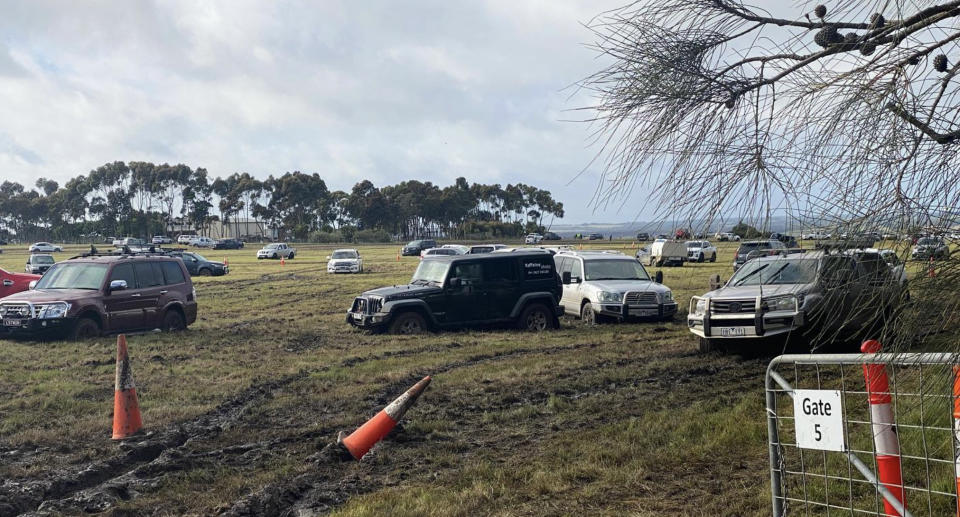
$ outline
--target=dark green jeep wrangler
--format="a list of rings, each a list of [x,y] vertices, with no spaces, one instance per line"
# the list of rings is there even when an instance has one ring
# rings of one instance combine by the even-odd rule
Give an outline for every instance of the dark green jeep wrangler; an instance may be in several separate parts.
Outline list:
[[[378,288],[364,293],[355,299],[346,316],[346,321],[353,326],[373,330],[385,330],[399,334],[412,334],[424,331],[496,324],[511,324],[523,330],[538,331],[558,327],[558,317],[562,312],[559,303],[563,287],[551,254],[538,250],[472,255],[427,257],[422,260],[408,285]]]

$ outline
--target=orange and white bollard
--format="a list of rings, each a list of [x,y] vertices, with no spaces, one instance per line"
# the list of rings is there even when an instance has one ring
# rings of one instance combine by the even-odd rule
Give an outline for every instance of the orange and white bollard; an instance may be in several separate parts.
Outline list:
[[[281,257],[280,261],[280,265],[281,267],[285,266],[285,257]]]
[[[882,364],[864,364],[863,368],[871,413],[871,418],[879,480],[881,484],[895,496],[906,509],[905,493],[903,485],[899,444],[886,367]],[[865,340],[860,349],[865,354],[872,354],[881,352],[881,344],[875,340]],[[885,516],[899,517],[900,513],[896,511],[891,504],[884,499]]]
[[[223,260],[224,265],[227,266],[229,265],[228,260],[229,259],[225,256]]]
[[[418,382],[412,387],[347,437],[338,436],[337,443],[346,449],[354,459],[359,460],[378,442],[386,436],[396,425],[405,413],[416,401],[430,383],[432,378],[428,376]]]
[[[117,356],[113,420],[112,439],[117,440],[124,439],[134,435],[142,429],[142,422],[137,395],[130,365],[125,334],[119,334],[117,340]]]
[[[928,272],[928,277],[933,278],[936,276],[935,265],[933,256],[932,255],[929,259]]]
[[[957,505],[957,515],[960,517],[960,366],[953,366],[954,379],[953,384],[953,412],[955,439],[955,473],[958,498]]]

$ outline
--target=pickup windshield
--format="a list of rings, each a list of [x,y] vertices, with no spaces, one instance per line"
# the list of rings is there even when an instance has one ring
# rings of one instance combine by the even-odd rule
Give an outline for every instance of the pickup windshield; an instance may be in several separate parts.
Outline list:
[[[433,283],[442,285],[446,277],[447,271],[449,268],[450,262],[434,260],[427,260],[420,263],[411,280],[410,284],[426,284]]]
[[[78,289],[97,290],[101,288],[107,271],[107,266],[103,264],[77,263],[60,263],[51,267],[38,282],[36,286],[37,289]]]
[[[780,259],[772,261],[753,260],[744,265],[731,279],[729,285],[734,286],[790,284],[806,284],[815,282],[818,264],[817,259]]]
[[[331,259],[357,259],[357,254],[353,251],[337,251],[332,254]]]
[[[585,281],[613,280],[651,280],[643,267],[638,261],[629,259],[619,260],[613,260],[606,259],[602,260],[585,260]]]

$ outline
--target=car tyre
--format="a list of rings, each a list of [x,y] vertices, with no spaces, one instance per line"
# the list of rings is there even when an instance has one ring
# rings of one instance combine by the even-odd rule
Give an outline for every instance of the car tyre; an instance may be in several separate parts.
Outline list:
[[[708,338],[699,338],[699,351],[702,353],[709,353],[721,350],[717,343],[713,340]]]
[[[698,263],[702,263],[705,261],[705,257],[703,253],[701,253],[698,257],[697,261]]]
[[[518,328],[522,330],[538,332],[554,328],[556,328],[555,318],[544,304],[534,303],[525,308],[517,322]]]
[[[391,334],[410,335],[420,334],[427,330],[425,319],[419,313],[410,311],[402,313],[396,316],[390,324],[389,331]]]
[[[212,276],[212,271],[208,268],[201,268],[198,272],[200,276]]]
[[[711,263],[715,263],[717,258],[716,253],[714,253],[711,258],[710,261]]]
[[[293,260],[295,256],[295,254],[293,253],[291,253],[288,258],[288,260]]]
[[[100,326],[95,320],[85,317],[81,317],[75,324],[70,335],[71,340],[80,340],[89,339],[100,336],[101,332]]]
[[[186,327],[184,319],[182,315],[178,310],[170,309],[164,315],[161,330],[168,332],[173,332],[185,330]]]
[[[600,319],[593,308],[592,304],[589,301],[582,306],[580,315],[582,320],[584,324],[589,325],[596,325],[600,323]]]

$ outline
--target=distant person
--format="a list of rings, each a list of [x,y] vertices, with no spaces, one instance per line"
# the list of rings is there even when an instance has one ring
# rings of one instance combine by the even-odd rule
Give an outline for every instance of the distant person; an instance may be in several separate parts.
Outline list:
[[[613,237],[611,233],[609,236],[609,241],[612,241]]]

